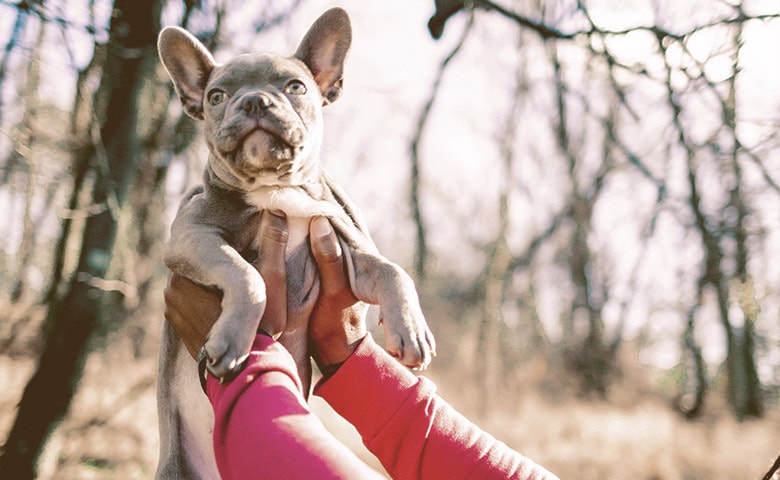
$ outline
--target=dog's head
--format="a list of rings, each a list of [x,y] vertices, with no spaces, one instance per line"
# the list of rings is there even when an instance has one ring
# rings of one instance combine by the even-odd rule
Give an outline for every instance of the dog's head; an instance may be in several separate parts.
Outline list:
[[[302,184],[318,166],[318,153],[322,139],[322,106],[333,102],[341,95],[344,63],[351,43],[351,26],[346,12],[338,7],[324,13],[311,27],[293,57],[287,58],[268,53],[240,55],[223,64],[217,64],[207,49],[187,31],[177,27],[167,27],[159,34],[158,47],[160,57],[189,116],[204,121],[204,133],[211,153],[209,161],[216,175],[227,184],[245,191],[251,191],[263,186],[287,186]]]

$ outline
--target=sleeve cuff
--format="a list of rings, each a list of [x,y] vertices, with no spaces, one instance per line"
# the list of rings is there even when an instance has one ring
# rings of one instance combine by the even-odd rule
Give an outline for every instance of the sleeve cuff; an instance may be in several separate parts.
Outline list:
[[[211,375],[207,375],[206,390],[208,396],[211,400],[233,390],[240,391],[246,388],[257,376],[270,371],[277,371],[289,376],[298,391],[302,391],[302,385],[298,376],[294,359],[284,347],[266,334],[257,334],[252,345],[250,352],[243,369],[229,382],[222,384]]]
[[[412,392],[412,388],[418,383],[418,378],[375,343],[371,335],[367,334],[352,354],[330,378],[320,380],[314,388],[314,393],[328,402],[334,410],[357,428],[366,439],[372,435],[369,429],[375,430],[383,424],[381,418],[391,418],[395,411]]]

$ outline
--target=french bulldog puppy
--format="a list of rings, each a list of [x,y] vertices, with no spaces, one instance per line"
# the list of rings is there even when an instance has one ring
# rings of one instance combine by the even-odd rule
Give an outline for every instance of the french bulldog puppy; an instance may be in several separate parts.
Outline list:
[[[202,121],[209,154],[202,185],[184,197],[173,224],[164,262],[171,270],[203,285],[218,288],[222,294],[222,312],[210,332],[204,347],[209,373],[227,381],[246,359],[265,307],[265,283],[250,261],[256,254],[256,227],[261,210],[285,212],[289,235],[287,251],[288,300],[318,293],[310,291],[316,274],[307,243],[308,227],[311,216],[324,215],[330,219],[344,247],[351,289],[360,301],[378,305],[387,351],[407,367],[425,368],[435,353],[435,342],[421,312],[413,281],[402,269],[379,254],[355,206],[321,166],[319,155],[323,134],[322,107],[338,99],[342,92],[344,63],[351,43],[351,25],[345,10],[334,8],[324,13],[312,26],[291,58],[265,53],[240,55],[220,65],[196,38],[181,28],[167,27],[160,34],[157,49],[188,115]],[[161,345],[158,392],[161,438],[161,456],[156,478],[218,478],[209,433],[213,422],[210,406],[200,390],[194,362],[167,322]],[[306,347],[305,331],[297,345]]]

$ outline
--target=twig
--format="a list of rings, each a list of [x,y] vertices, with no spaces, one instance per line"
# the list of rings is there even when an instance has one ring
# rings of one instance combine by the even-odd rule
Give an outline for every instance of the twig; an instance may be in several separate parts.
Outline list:
[[[47,11],[44,2],[20,1],[16,2],[9,0],[0,0],[0,5],[15,8],[20,12],[37,16],[42,21],[48,23],[56,23],[65,28],[74,29],[85,32],[90,35],[95,36],[103,35],[107,34],[107,28],[103,27],[98,28],[97,26],[91,23],[88,24],[70,20],[61,15],[51,13]]]
[[[497,12],[507,18],[511,19],[519,25],[528,28],[537,33],[545,40],[550,39],[570,39],[583,32],[565,33],[552,26],[547,25],[542,22],[534,20],[507,9],[489,0],[475,0],[474,6],[488,10],[492,10]]]
[[[778,455],[774,462],[767,473],[762,477],[762,480],[770,480],[774,475],[780,468],[780,455]]]
[[[585,16],[589,24],[589,28],[565,32],[557,28],[508,9],[490,0],[473,0],[473,7],[496,12],[508,19],[512,20],[520,26],[535,32],[544,40],[555,39],[569,40],[582,35],[589,36],[596,34],[620,36],[639,31],[648,31],[660,39],[669,38],[677,40],[681,40],[703,30],[721,25],[740,24],[753,20],[764,21],[778,18],[780,15],[774,13],[754,15],[747,15],[739,9],[733,17],[722,18],[696,26],[684,32],[673,32],[656,25],[640,25],[623,29],[610,29],[599,27],[592,21],[587,10],[582,2],[578,2],[578,8]]]
[[[529,244],[525,252],[521,255],[514,257],[510,262],[507,268],[507,272],[512,272],[518,269],[525,268],[530,265],[539,249],[543,246],[544,242],[550,238],[555,234],[565,218],[567,218],[567,212],[571,210],[571,206],[567,206],[561,210],[558,214],[554,215],[546,229],[533,238]]]

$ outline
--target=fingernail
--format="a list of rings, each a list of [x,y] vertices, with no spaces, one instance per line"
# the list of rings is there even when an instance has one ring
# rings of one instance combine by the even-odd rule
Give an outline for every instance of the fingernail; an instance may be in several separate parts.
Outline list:
[[[330,223],[326,217],[317,217],[312,220],[311,231],[314,236],[321,238],[331,234],[333,231]]]
[[[285,212],[281,210],[277,209],[269,209],[268,211],[273,215],[281,218],[285,218],[286,216]]]

